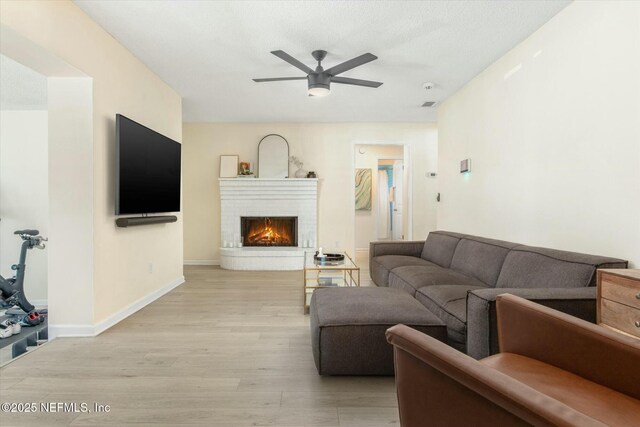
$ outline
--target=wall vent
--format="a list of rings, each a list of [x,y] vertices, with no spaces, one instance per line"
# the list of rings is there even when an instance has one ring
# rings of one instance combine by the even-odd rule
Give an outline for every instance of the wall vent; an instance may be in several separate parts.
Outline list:
[[[422,104],[422,107],[433,107],[436,103],[436,101],[427,101]]]

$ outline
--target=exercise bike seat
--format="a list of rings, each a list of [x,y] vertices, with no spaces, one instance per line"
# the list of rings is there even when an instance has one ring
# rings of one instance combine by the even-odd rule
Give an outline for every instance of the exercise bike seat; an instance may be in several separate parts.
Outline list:
[[[39,230],[30,229],[26,229],[24,230],[18,230],[13,233],[16,235],[25,235],[36,236],[39,234]]]

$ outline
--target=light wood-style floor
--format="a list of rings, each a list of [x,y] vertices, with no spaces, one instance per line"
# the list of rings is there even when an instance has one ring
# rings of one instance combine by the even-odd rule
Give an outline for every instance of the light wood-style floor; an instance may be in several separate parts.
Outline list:
[[[94,338],[60,338],[0,369],[0,402],[85,402],[111,405],[110,413],[72,413],[0,414],[0,425],[170,425],[196,424],[214,426],[378,426],[399,425],[393,377],[321,377],[317,375],[311,353],[308,316],[302,314],[301,272],[232,272],[213,267],[185,267],[186,283],[99,336]]]

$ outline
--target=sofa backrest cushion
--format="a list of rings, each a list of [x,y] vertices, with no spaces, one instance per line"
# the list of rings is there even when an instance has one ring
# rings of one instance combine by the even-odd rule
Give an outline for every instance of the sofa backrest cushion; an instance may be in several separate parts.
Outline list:
[[[518,244],[514,243],[466,235],[457,246],[451,262],[450,268],[463,274],[474,277],[491,287],[495,287],[503,263],[511,248],[518,246]]]
[[[432,262],[444,268],[449,268],[456,248],[460,240],[464,235],[462,234],[444,231],[434,231],[429,233],[425,242],[421,256],[422,259]]]
[[[618,259],[584,254],[537,247],[523,246],[518,246],[511,251],[506,258],[496,285],[497,288],[571,288],[591,286],[595,285],[596,276],[595,271],[599,268],[627,268],[627,261]]]

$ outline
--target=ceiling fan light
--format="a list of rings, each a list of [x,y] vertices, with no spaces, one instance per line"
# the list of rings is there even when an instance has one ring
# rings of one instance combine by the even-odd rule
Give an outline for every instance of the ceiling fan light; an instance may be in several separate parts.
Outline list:
[[[308,92],[309,95],[318,97],[322,97],[327,95],[330,93],[330,89],[327,87],[323,85],[316,85],[318,86],[309,87]]]

